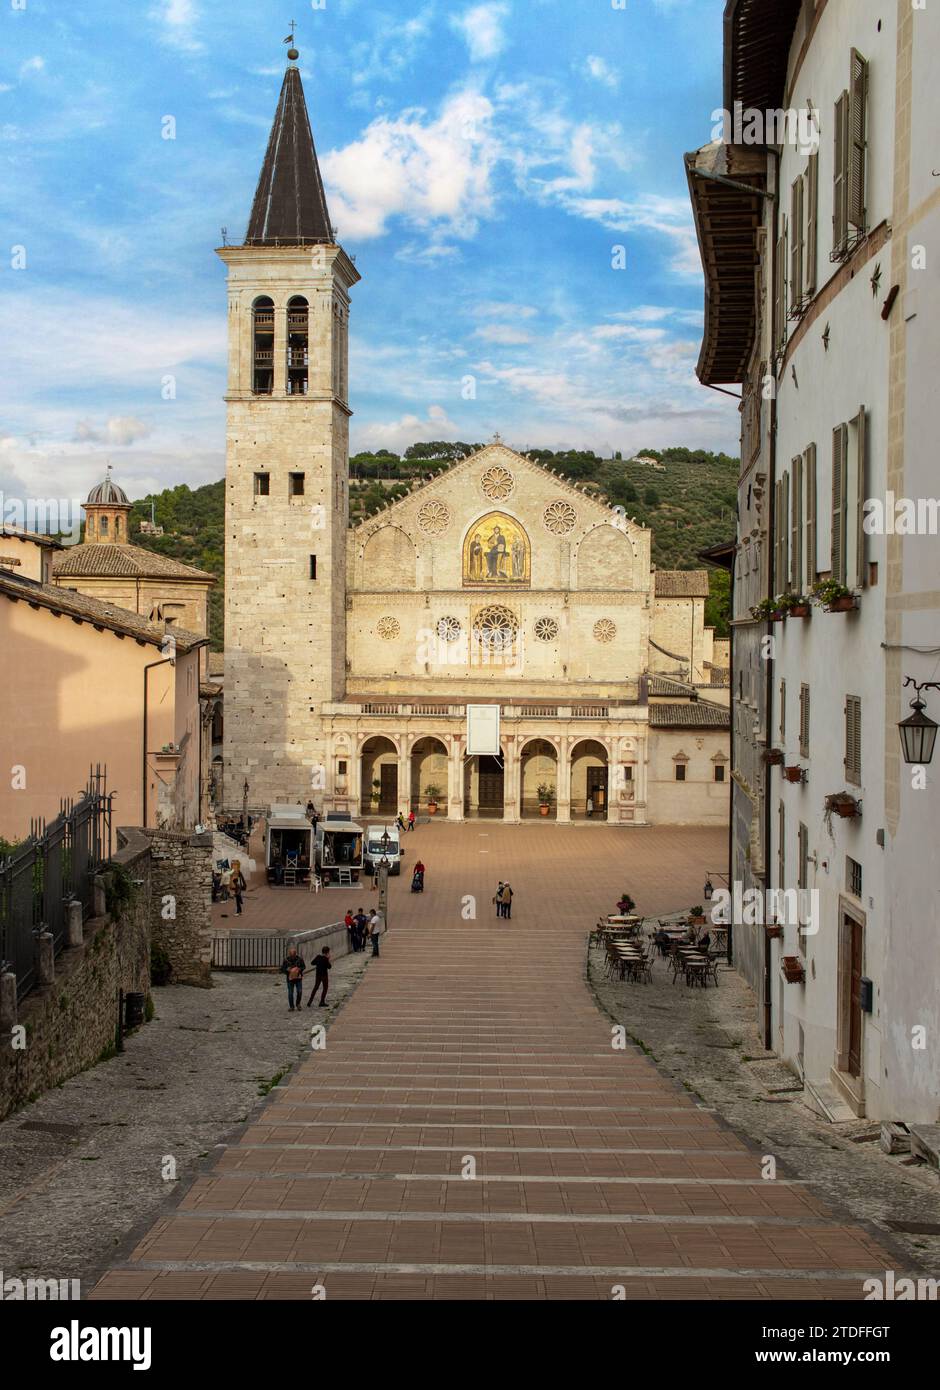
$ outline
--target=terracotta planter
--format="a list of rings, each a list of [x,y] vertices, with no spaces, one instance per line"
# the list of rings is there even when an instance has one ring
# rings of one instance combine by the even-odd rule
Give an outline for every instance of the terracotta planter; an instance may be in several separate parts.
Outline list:
[[[438,803],[430,800],[427,804],[427,808],[429,815],[436,815],[438,808]]]
[[[801,783],[803,779],[803,769],[798,765],[784,767],[783,776],[789,783]]]
[[[807,618],[810,614],[810,604],[802,604],[791,607],[788,614],[789,617],[798,618]]]
[[[781,970],[787,983],[803,983],[805,980],[805,969],[799,957],[784,957],[781,962]]]
[[[784,931],[783,926],[776,924],[773,924],[765,926],[766,936],[771,939],[779,939],[783,937]]]
[[[706,922],[706,918],[703,914],[699,916],[693,916],[689,918],[690,924],[695,925],[704,925]]]
[[[783,751],[776,749],[766,749],[763,754],[763,758],[766,765],[774,766],[783,764]]]
[[[782,610],[778,610],[769,615],[768,620],[771,623],[778,623],[784,620],[784,614]]]
[[[826,807],[830,810],[835,812],[842,818],[853,818],[859,815],[858,804],[855,799],[849,796],[832,796],[827,798]]]
[[[832,601],[827,607],[827,611],[832,613],[853,611],[856,607],[856,599],[852,596],[847,596],[842,598],[838,598]]]
[[[548,804],[542,803],[539,808],[541,817],[547,817],[550,809]]]

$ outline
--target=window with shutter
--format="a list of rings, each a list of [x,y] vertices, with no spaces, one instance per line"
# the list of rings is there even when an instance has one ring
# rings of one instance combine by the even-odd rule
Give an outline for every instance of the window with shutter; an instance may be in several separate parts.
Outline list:
[[[779,688],[780,710],[780,715],[779,732],[781,741],[785,740],[786,732],[786,683],[785,679],[781,679]]]
[[[817,523],[816,448],[816,444],[811,444],[804,453],[804,487],[806,498],[806,557],[805,568],[807,589],[811,588],[816,579],[817,569],[817,556],[816,545]]]
[[[850,84],[848,96],[848,125],[846,145],[848,162],[847,173],[847,220],[858,234],[864,232],[867,225],[866,192],[868,62],[854,48],[851,53]]]
[[[800,705],[800,722],[799,745],[800,756],[805,758],[809,756],[810,718],[810,686],[804,682],[801,686]]]
[[[855,429],[856,451],[856,464],[855,473],[856,495],[854,499],[855,512],[856,545],[855,568],[855,583],[857,587],[863,587],[865,583],[866,537],[864,526],[864,508],[867,497],[867,455],[868,451],[867,438],[867,412],[862,406],[858,415],[852,423]]]
[[[834,178],[833,201],[833,258],[838,259],[845,253],[848,240],[847,164],[848,160],[848,92],[843,92],[835,104],[834,117]]]
[[[832,471],[831,575],[834,580],[844,585],[846,576],[845,514],[848,428],[842,423],[833,432]]]
[[[861,698],[854,696],[847,696],[845,710],[845,756],[844,763],[847,783],[857,786],[861,786]]]
[[[803,176],[801,175],[793,183],[791,189],[790,252],[790,315],[797,315],[801,309],[803,298],[804,218],[803,220],[804,188]]]
[[[781,800],[778,805],[778,886],[783,890],[786,886],[786,857],[785,846],[786,829],[785,806]]]
[[[802,507],[802,455],[797,455],[791,462],[791,533],[790,556],[790,585],[793,592],[798,594],[802,593],[802,550],[803,530]]]
[[[774,333],[775,347],[779,350],[786,346],[787,337],[787,223],[785,215],[782,221],[782,230],[776,246],[774,324]]]
[[[790,476],[788,472],[782,480],[781,546],[781,565],[777,593],[788,590],[790,586],[789,522],[790,506]]]
[[[817,272],[816,268],[818,231],[818,153],[809,155],[806,177],[806,240],[805,291],[807,298],[815,295],[817,283]]]
[[[797,887],[801,890],[806,890],[808,886],[808,830],[804,824],[800,823],[798,829],[798,852],[799,856],[798,879]],[[801,933],[800,938],[801,943],[803,938]]]

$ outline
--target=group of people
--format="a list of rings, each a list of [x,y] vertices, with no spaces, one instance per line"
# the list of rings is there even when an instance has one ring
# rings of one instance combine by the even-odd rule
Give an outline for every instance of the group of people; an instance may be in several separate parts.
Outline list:
[[[243,897],[248,885],[241,869],[240,860],[234,860],[230,865],[223,861],[220,867],[212,872],[212,887],[211,891],[212,901],[229,901],[233,896],[236,904],[236,915],[243,915]]]
[[[416,818],[414,810],[410,810],[406,819],[403,811],[400,811],[396,819],[396,824],[401,832],[410,831],[415,830]]]
[[[496,914],[498,918],[511,918],[511,910],[514,891],[508,882],[500,881],[493,900],[496,906]]]
[[[304,958],[299,954],[295,945],[291,945],[279,970],[286,978],[290,1011],[298,1010],[302,1007],[303,980],[307,967]],[[329,972],[332,967],[330,948],[324,946],[312,962],[314,973],[314,984],[307,1001],[307,1007],[311,1007],[316,999],[317,992],[321,990],[320,1006],[325,1008],[329,985]]]
[[[350,950],[356,952],[364,950],[371,940],[373,957],[379,956],[379,940],[384,928],[383,919],[376,909],[372,909],[367,913],[361,906],[355,914],[350,908],[344,918],[349,940]]]

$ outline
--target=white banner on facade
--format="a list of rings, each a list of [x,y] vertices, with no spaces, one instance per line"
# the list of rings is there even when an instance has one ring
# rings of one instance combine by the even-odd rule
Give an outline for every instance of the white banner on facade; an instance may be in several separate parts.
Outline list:
[[[467,756],[500,756],[500,705],[471,705],[467,704]]]

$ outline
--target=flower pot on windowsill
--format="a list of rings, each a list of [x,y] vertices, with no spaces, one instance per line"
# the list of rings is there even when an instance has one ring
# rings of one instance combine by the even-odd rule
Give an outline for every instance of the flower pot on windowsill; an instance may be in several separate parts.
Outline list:
[[[769,924],[765,926],[766,936],[770,939],[779,939],[783,937],[784,929],[782,925],[776,924]]]
[[[803,782],[804,778],[804,769],[799,765],[791,765],[783,767],[783,775],[786,781],[798,784]]]
[[[805,969],[800,957],[782,957],[781,964],[781,971],[787,983],[805,983]]]
[[[763,760],[766,765],[773,766],[782,765],[784,757],[783,751],[778,749],[771,748],[763,750]]]
[[[540,803],[539,809],[540,811],[540,815],[544,817],[548,816],[550,808],[547,803]]]
[[[438,803],[435,801],[428,801],[427,808],[429,815],[436,815],[438,808]]]
[[[837,581],[833,580],[824,580],[814,585],[812,593],[813,599],[828,612],[847,612],[858,608],[858,598],[852,591]]]
[[[834,812],[843,818],[853,818],[861,815],[861,803],[847,793],[839,793],[827,796],[825,805],[827,811]]]
[[[788,616],[794,618],[806,618],[810,616],[810,607],[809,602],[792,606],[788,611]]]
[[[831,613],[844,612],[852,611],[858,606],[857,599],[851,595],[846,597],[840,597],[833,600],[827,607],[827,611]]]

